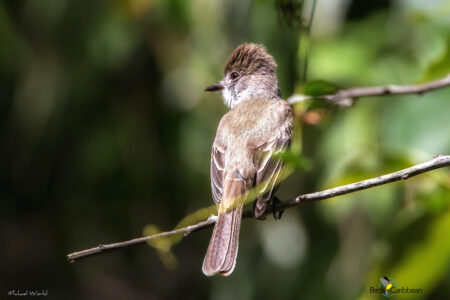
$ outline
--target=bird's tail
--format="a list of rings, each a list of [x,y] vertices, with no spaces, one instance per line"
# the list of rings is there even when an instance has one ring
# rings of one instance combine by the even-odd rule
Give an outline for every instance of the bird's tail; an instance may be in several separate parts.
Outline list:
[[[246,189],[245,181],[241,178],[236,178],[225,181],[222,200],[219,206],[218,216],[209,245],[207,252],[204,259],[202,270],[205,275],[210,276],[217,274],[226,276],[232,273],[235,266],[238,249],[240,225],[242,217],[242,212],[243,200]]]

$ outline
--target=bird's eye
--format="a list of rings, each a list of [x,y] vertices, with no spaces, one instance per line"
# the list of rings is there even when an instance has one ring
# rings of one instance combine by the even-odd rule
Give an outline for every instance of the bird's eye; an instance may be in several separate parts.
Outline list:
[[[230,75],[230,76],[232,80],[236,80],[239,76],[239,73],[237,72],[232,72]]]

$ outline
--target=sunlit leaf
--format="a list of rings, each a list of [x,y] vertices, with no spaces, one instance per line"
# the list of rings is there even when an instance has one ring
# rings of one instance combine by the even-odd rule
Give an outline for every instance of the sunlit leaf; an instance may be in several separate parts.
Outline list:
[[[292,151],[290,150],[286,150],[286,151],[279,153],[275,154],[274,157],[281,157],[286,165],[289,165],[290,167],[294,167],[295,169],[300,170],[306,169],[311,167],[311,162],[310,162],[300,154]]]
[[[195,224],[205,220],[212,214],[217,214],[216,204],[208,207],[200,209],[190,214],[185,217],[175,226],[174,230],[180,228]],[[164,237],[157,238],[148,240],[147,243],[151,246],[162,251],[168,251],[183,238],[184,233],[180,233]],[[158,226],[153,224],[149,224],[144,228],[143,232],[144,236],[154,235],[161,232]]]
[[[318,80],[309,82],[305,85],[305,89],[304,93],[307,95],[313,96],[315,97],[323,95],[332,94],[333,94],[337,92],[339,88],[335,85],[333,83],[322,80]]]
[[[447,43],[447,49],[440,59],[428,67],[428,69],[425,74],[423,81],[427,81],[438,78],[443,77],[449,74],[450,72],[450,38]]]

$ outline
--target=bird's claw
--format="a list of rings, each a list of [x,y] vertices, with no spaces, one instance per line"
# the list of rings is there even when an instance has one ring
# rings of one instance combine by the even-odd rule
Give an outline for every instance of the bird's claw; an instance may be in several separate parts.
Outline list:
[[[275,220],[280,220],[284,212],[284,210],[278,210],[277,212],[277,207],[280,202],[281,204],[281,201],[275,196],[273,196],[272,205],[272,213]]]

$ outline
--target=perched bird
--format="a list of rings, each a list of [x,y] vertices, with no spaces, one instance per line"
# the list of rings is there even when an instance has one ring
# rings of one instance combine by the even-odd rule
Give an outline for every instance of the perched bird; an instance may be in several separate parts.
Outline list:
[[[204,91],[221,91],[224,102],[230,109],[221,119],[212,148],[210,173],[213,198],[218,207],[218,216],[202,268],[204,274],[208,276],[217,274],[228,275],[232,273],[236,265],[242,209],[250,190],[256,192],[254,211],[255,217],[260,217],[265,211],[278,182],[277,182],[283,162],[280,155],[272,156],[286,149],[291,139],[293,114],[290,105],[282,99],[276,74],[276,64],[273,58],[262,45],[247,43],[238,46],[233,52],[227,62],[224,71],[225,77],[218,83],[207,87]]]

